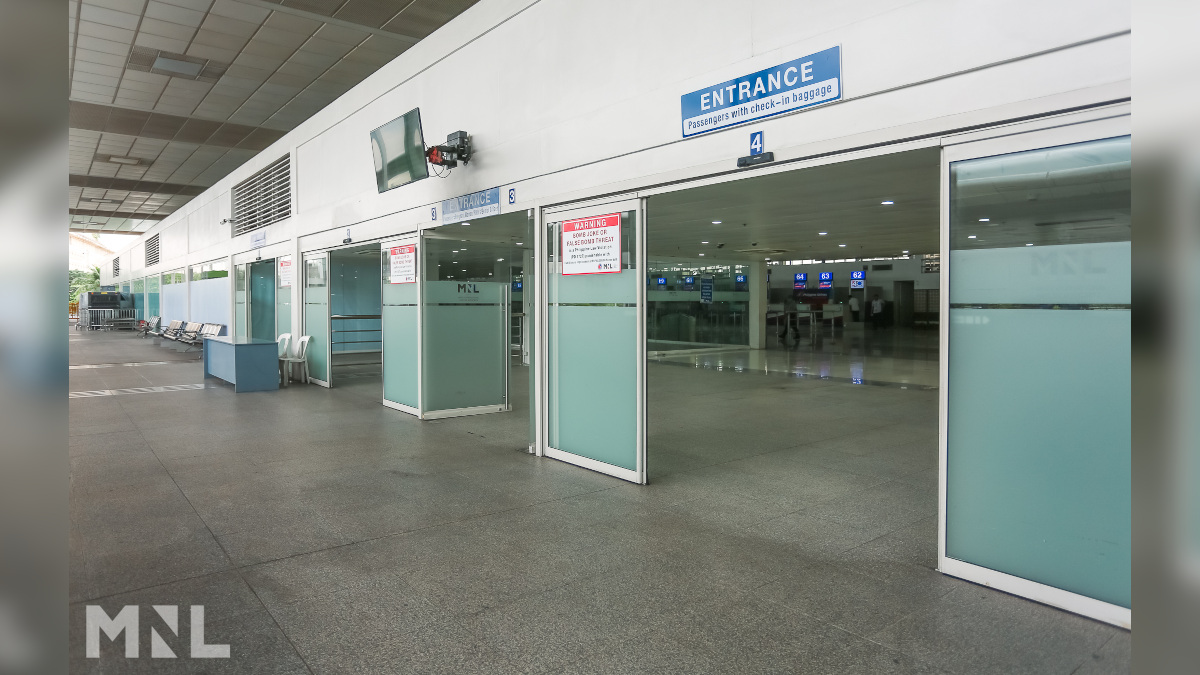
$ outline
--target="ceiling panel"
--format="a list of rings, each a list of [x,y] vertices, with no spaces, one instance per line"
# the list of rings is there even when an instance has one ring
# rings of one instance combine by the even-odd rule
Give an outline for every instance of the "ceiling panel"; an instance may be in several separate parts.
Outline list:
[[[70,0],[70,170],[73,177],[143,181],[150,188],[116,195],[121,201],[92,208],[79,206],[79,187],[70,187],[73,210],[128,214],[101,218],[85,214],[72,216],[72,227],[141,231],[153,223],[129,218],[136,213],[153,212],[157,218],[184,203],[196,189],[212,185],[413,44],[473,4],[475,0]],[[169,57],[203,64],[200,76],[152,71],[160,52]],[[109,154],[143,159],[135,165],[110,162]],[[187,185],[189,194],[170,191],[175,185]],[[91,218],[96,224],[77,223]]]

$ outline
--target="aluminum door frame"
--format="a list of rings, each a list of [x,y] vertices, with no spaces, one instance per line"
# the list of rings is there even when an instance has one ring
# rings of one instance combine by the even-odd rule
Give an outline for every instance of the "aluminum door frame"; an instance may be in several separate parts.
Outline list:
[[[548,443],[549,392],[548,351],[549,282],[551,273],[550,247],[558,244],[548,240],[548,225],[572,217],[586,217],[603,213],[634,211],[637,222],[634,257],[637,274],[645,276],[646,200],[634,193],[538,209],[535,225],[536,234],[535,251],[538,297],[535,302],[538,314],[535,361],[537,386],[536,455],[552,458],[638,484],[647,484],[646,439],[646,359],[645,320],[646,286],[642,278],[637,285],[635,352],[636,382],[636,469],[630,470],[552,447]]]
[[[301,329],[298,335],[303,336],[307,318],[307,304],[306,300],[307,284],[307,274],[305,263],[310,257],[314,258],[319,255],[323,258],[326,277],[324,288],[327,309],[325,349],[326,353],[326,381],[309,376],[309,382],[331,389],[333,385],[332,371],[333,373],[331,344],[332,320],[328,317],[331,313],[330,298],[331,271],[329,266],[330,262],[329,249],[301,253],[301,267],[303,275],[300,298],[302,306],[301,317]]]

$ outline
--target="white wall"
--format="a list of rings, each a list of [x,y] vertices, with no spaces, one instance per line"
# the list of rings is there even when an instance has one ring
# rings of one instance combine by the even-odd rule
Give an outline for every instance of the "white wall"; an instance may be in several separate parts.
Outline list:
[[[229,188],[287,152],[294,151],[294,218],[267,228],[268,243],[339,241],[346,226],[380,235],[381,217],[391,214],[388,232],[397,233],[428,223],[429,208],[446,198],[496,186],[517,188],[518,200],[507,211],[733,170],[734,158],[748,153],[745,126],[681,140],[679,98],[684,93],[835,45],[842,46],[844,101],[752,124],[765,133],[777,161],[986,124],[1129,96],[1129,5],[1127,0],[919,0],[866,0],[818,5],[791,1],[641,0],[483,0],[363,82],[150,231],[164,231],[162,265],[148,271],[122,265],[123,279],[250,250],[249,236],[229,237]],[[368,131],[419,105],[428,144],[459,128],[473,134],[477,157],[445,179],[432,178],[377,195],[368,143]],[[177,254],[180,238],[186,238],[184,256]]]

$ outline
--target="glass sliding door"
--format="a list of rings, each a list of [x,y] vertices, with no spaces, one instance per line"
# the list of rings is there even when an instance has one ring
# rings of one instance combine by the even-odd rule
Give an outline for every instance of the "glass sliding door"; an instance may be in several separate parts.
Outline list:
[[[249,298],[247,303],[249,314],[249,337],[257,339],[272,340],[276,339],[275,312],[276,303],[275,296],[275,260],[254,262],[249,265]]]
[[[380,252],[382,272],[382,304],[381,311],[383,362],[383,405],[418,416],[421,415],[420,380],[421,314],[419,308],[421,279],[418,237],[414,235],[382,243]]]
[[[330,340],[328,256],[326,252],[304,254],[304,335],[311,336],[307,351],[310,378],[320,385],[328,387],[332,386],[330,363]],[[293,334],[295,339],[299,337]]]
[[[646,481],[644,413],[644,378],[645,346],[644,323],[645,284],[641,202],[636,199],[547,213],[545,237],[549,268],[546,295],[547,338],[546,353],[546,455],[640,484]]]
[[[1130,136],[1102,136],[1128,127],[1125,117],[1090,126],[1086,124],[953,146],[945,151],[944,248],[949,254],[942,282],[948,285],[948,321],[943,323],[944,344],[942,541],[938,567],[945,572],[1125,627],[1131,618],[1131,237]]]
[[[248,264],[240,264],[235,266],[234,274],[235,288],[234,311],[234,335],[239,338],[245,338],[248,334],[249,317]],[[193,281],[198,281],[197,274],[193,273]]]

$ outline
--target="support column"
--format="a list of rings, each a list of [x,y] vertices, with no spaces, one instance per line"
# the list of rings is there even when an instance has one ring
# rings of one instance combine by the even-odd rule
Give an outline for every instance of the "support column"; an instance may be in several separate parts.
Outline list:
[[[747,320],[749,321],[749,346],[754,349],[765,349],[767,332],[766,318],[769,290],[767,274],[767,264],[763,262],[750,263],[749,282],[749,304]]]

